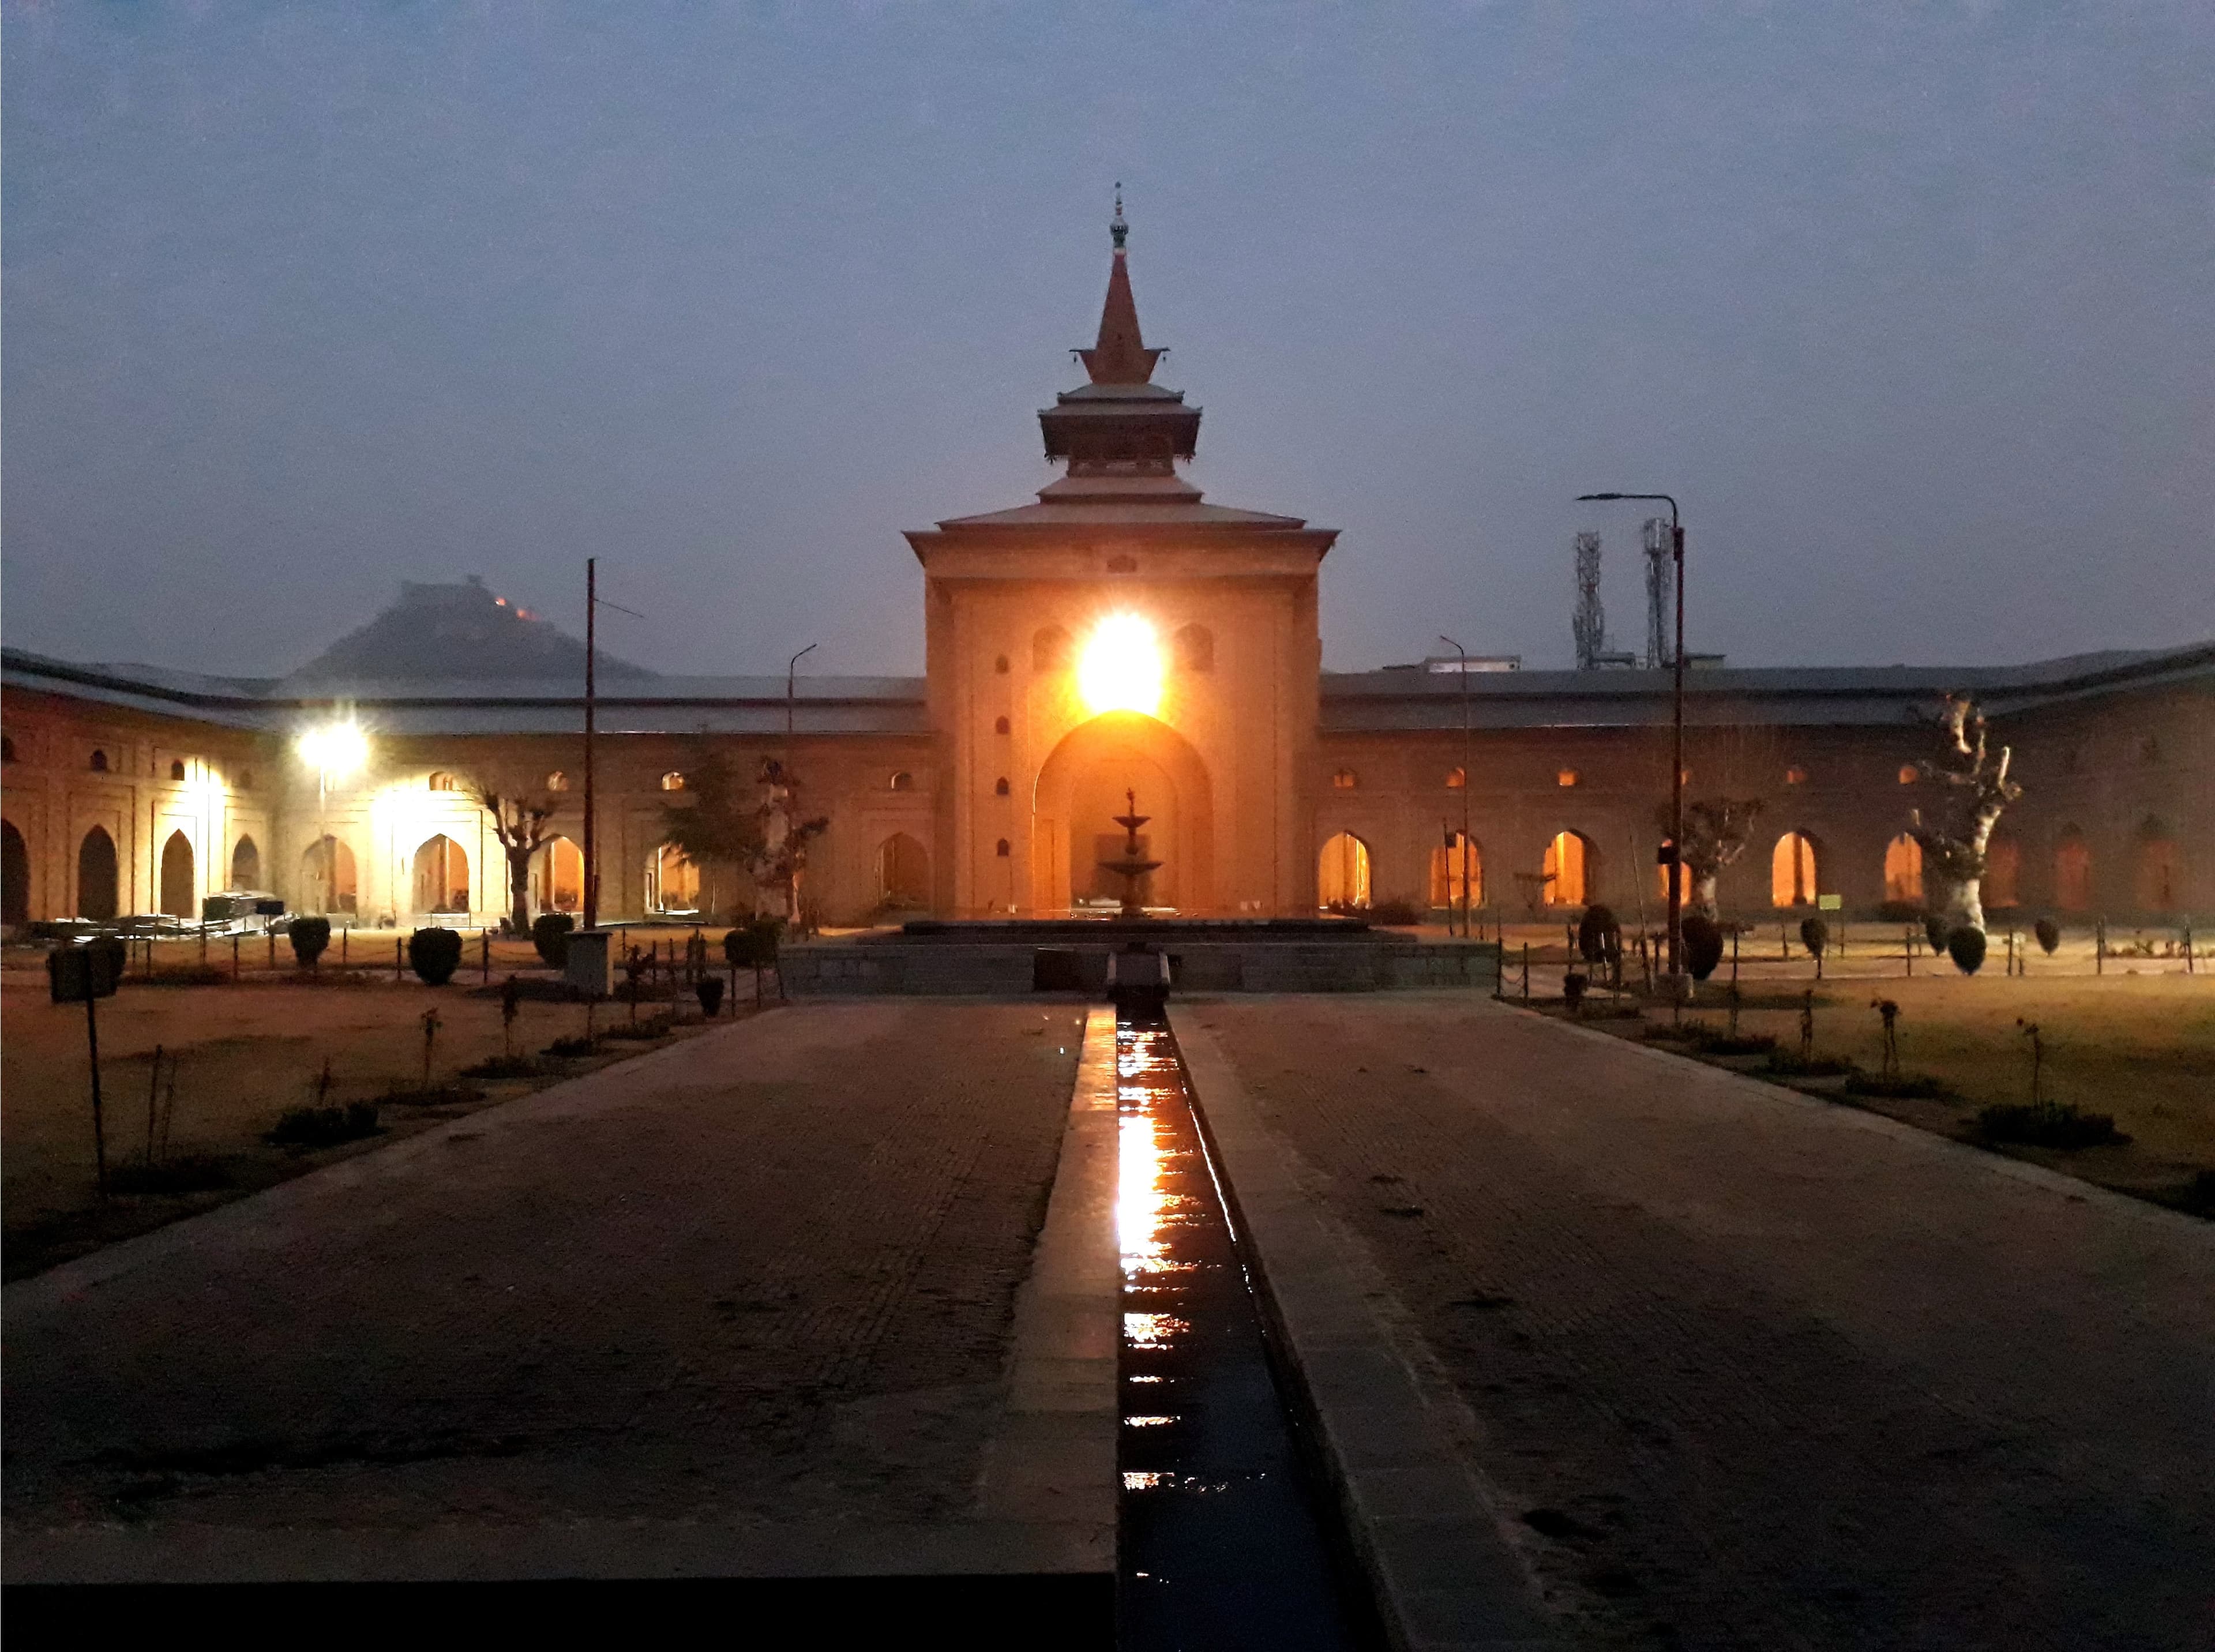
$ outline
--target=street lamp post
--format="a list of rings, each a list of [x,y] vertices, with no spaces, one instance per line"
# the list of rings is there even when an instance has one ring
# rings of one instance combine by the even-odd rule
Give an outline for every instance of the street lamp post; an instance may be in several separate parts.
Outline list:
[[[1461,838],[1453,852],[1459,857],[1458,871],[1461,883],[1461,930],[1463,939],[1471,938],[1470,871],[1470,788],[1473,782],[1470,745],[1471,736],[1468,654],[1463,644],[1441,634],[1439,639],[1455,649],[1458,658],[1463,742]],[[1450,869],[1449,894],[1453,874]]]
[[[1578,496],[1580,502],[1647,501],[1667,503],[1671,511],[1671,532],[1675,586],[1675,642],[1673,655],[1672,802],[1667,907],[1669,969],[1672,998],[1682,993],[1682,845],[1684,841],[1684,537],[1674,497],[1663,494],[1636,494],[1608,492]]]
[[[797,663],[819,646],[813,642],[790,657],[788,668],[787,717],[783,777],[786,794],[786,830],[788,841],[799,825],[796,773],[794,764],[795,712]],[[788,922],[797,933],[800,918],[798,893],[801,880],[798,865],[792,847],[788,847]]]

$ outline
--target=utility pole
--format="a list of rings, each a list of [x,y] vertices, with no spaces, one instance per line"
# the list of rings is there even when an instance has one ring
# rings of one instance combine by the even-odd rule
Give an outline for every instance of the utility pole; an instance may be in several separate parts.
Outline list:
[[[1471,734],[1468,654],[1463,645],[1441,634],[1439,639],[1456,650],[1459,666],[1463,744],[1462,783],[1462,823],[1460,841],[1454,850],[1459,862],[1457,869],[1461,885],[1461,934],[1465,940],[1470,937],[1470,789],[1474,783],[1471,765]]]
[[[596,628],[597,605],[596,558],[587,558],[586,660],[586,664],[583,856],[584,869],[584,928],[589,931],[598,925],[598,869],[596,854],[595,820]]]

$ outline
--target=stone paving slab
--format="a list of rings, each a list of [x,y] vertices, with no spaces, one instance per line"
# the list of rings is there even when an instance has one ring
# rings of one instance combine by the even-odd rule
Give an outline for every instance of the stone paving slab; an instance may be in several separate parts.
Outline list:
[[[467,1119],[7,1289],[7,1580],[633,1576],[1100,1570],[1113,1567],[1113,1244],[1094,1123],[1071,1112],[1083,1021],[1072,1006],[874,1002],[784,1010]],[[1103,1337],[1110,1352],[1092,1449],[1109,1467],[1083,1500],[1084,1359]],[[1079,1416],[1051,1464],[1024,1450],[1026,1416],[1073,1399]],[[1103,1268],[1112,1282],[1103,1327],[1083,1323],[1083,1293]],[[1057,1164],[1075,1142],[1083,1166],[1048,1206]],[[1030,1505],[995,1489],[1013,1473],[1030,1488]],[[1092,1256],[1075,1234],[1106,1234]]]
[[[1540,1584],[1556,1631],[1581,1644],[1747,1648],[2204,1648],[2215,1642],[2215,1227],[1874,1117],[1498,1005],[1439,998],[1185,1001],[1175,1012],[1187,1049],[1212,1047],[1308,1198],[1351,1244],[1313,1245],[1299,1264],[1379,1280],[1370,1373],[1396,1364]],[[1488,1600],[1498,1551],[1420,1530],[1420,1499],[1378,1502],[1365,1525],[1409,1546],[1405,1581],[1457,1633],[1450,1580],[1466,1569]],[[1414,1424],[1403,1397],[1385,1393],[1375,1415],[1346,1433],[1351,1457],[1392,1461],[1394,1431]],[[1263,1269],[1280,1296],[1292,1271],[1256,1218]],[[1342,1341],[1359,1321],[1342,1311],[1327,1332]],[[1326,1379],[1361,1380],[1353,1360]],[[1458,1496],[1433,1473],[1427,1493]]]

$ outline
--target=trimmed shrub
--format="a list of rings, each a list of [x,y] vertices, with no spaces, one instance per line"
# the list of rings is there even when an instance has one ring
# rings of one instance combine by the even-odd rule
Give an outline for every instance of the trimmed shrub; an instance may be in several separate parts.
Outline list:
[[[303,967],[312,967],[328,945],[331,931],[330,921],[325,917],[296,917],[291,922],[287,930],[288,939],[297,961]]]
[[[2086,1113],[2073,1104],[2041,1103],[2005,1104],[1985,1107],[1976,1116],[1976,1129],[1987,1140],[2071,1150],[2087,1146],[2126,1143],[2130,1138],[2116,1130],[2112,1115]]]
[[[568,937],[575,927],[575,919],[568,913],[551,912],[540,915],[531,924],[531,935],[534,947],[542,961],[549,967],[559,969],[566,967],[568,946]]]
[[[1367,913],[1372,923],[1384,926],[1413,926],[1421,922],[1421,917],[1411,901],[1403,899],[1391,898],[1375,902]]]
[[[424,983],[435,986],[445,984],[452,976],[461,962],[463,949],[462,937],[457,931],[435,926],[414,930],[407,945],[409,966]]]
[[[719,1013],[725,992],[725,982],[720,976],[703,974],[696,984],[695,990],[703,1014],[711,1019]]]
[[[523,1078],[535,1076],[540,1070],[538,1063],[531,1058],[500,1055],[492,1057],[462,1069],[461,1075],[466,1078],[489,1079]]]
[[[2176,1207],[2194,1214],[2215,1217],[2215,1170],[2202,1169],[2175,1192],[2169,1201]]]
[[[557,1039],[546,1047],[544,1053],[559,1058],[580,1058],[592,1056],[599,1053],[599,1037],[576,1036]]]
[[[1599,903],[1587,906],[1579,924],[1577,945],[1580,955],[1588,964],[1597,967],[1621,955],[1621,931],[1619,923],[1610,908]]]
[[[727,932],[722,946],[727,963],[735,967],[769,967],[776,962],[778,940],[785,923],[782,918],[758,914],[743,926]]]
[[[373,1102],[356,1102],[340,1107],[304,1107],[287,1110],[263,1139],[273,1145],[311,1147],[325,1146],[377,1133],[378,1108]]]
[[[1947,940],[1947,952],[1960,970],[1966,974],[1975,974],[1984,961],[1988,949],[1988,938],[1983,931],[1966,925],[1954,929]]]
[[[2060,930],[2057,923],[2050,917],[2040,917],[2034,924],[2034,933],[2043,951],[2049,955],[2057,950],[2060,938]]]
[[[1588,983],[1587,977],[1580,973],[1571,971],[1565,973],[1563,979],[1563,998],[1565,1005],[1572,1015],[1576,1014],[1584,998]]]
[[[1799,932],[1804,947],[1811,956],[1819,958],[1824,955],[1827,946],[1828,932],[1827,924],[1820,917],[1809,917],[1801,921]]]
[[[1725,949],[1724,931],[1715,920],[1696,912],[1681,918],[1681,932],[1685,967],[1695,980],[1706,980],[1721,962]]]

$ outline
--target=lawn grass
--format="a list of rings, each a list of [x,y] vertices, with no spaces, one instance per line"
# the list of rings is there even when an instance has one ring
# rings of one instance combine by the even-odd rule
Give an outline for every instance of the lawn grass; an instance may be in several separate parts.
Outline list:
[[[1873,1000],[1897,1003],[1900,1090],[1936,1090],[1936,1095],[1868,1093],[1886,1087],[1865,1082],[1849,1097],[1838,1078],[1793,1073],[1801,1046],[1798,998],[1764,983],[1758,996],[1750,986],[1738,1017],[1739,1035],[1776,1038],[1779,1082],[1802,1086],[1962,1140],[1976,1141],[2103,1185],[2190,1209],[2206,1202],[2187,1191],[2215,1173],[2215,977],[2164,974],[2018,978],[1935,974],[1879,981],[1829,981],[1815,988],[1813,1050],[1819,1066],[1826,1059],[1850,1061],[1866,1081],[1880,1074],[1883,1059],[1882,1023]],[[2037,1102],[2109,1117],[2127,1142],[2071,1148],[1997,1140],[1978,1118],[1989,1108],[2032,1105],[2032,1047],[2020,1022],[2037,1023],[2043,1050]],[[1598,1021],[1598,1029],[1633,1036],[1669,1023],[1668,1010],[1648,1005],[1643,1021]],[[1721,988],[1709,982],[1692,1013],[1713,1028],[1725,1021]],[[1696,1053],[1700,1041],[1662,1037],[1657,1047]]]
[[[112,1197],[97,1201],[84,1016],[80,1005],[52,1005],[42,973],[16,969],[0,989],[6,1033],[0,1047],[0,1213],[4,1216],[5,1278],[18,1279],[112,1242],[247,1194],[326,1163],[434,1127],[444,1120],[641,1053],[660,1038],[703,1029],[690,995],[643,1011],[639,1042],[593,1043],[580,1059],[536,1059],[548,1043],[584,1035],[585,1006],[531,993],[518,1004],[516,1026],[504,1033],[498,995],[463,977],[442,988],[361,973],[204,986],[133,980],[99,1006],[103,1109]],[[156,1153],[147,1154],[153,1051],[163,1050],[163,1079],[154,1096]],[[435,1007],[440,1018],[426,1090],[422,1014]],[[629,1026],[627,1005],[598,1009],[596,1032]],[[348,1108],[379,1109],[373,1126],[347,1123]],[[304,1122],[302,1109],[332,1111],[338,1125]],[[351,978],[358,991],[318,990]],[[689,1023],[663,1020],[673,1006]]]

